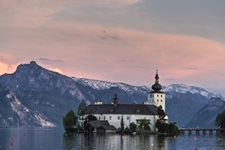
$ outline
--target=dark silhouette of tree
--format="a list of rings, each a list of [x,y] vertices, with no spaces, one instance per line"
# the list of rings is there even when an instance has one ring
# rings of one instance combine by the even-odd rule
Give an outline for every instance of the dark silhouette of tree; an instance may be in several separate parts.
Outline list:
[[[168,124],[158,119],[155,126],[158,128],[158,132],[161,134],[165,134],[167,135],[174,136],[178,134],[178,127],[176,126],[176,122],[172,122]]]
[[[137,126],[134,122],[131,122],[130,125],[130,129],[133,133],[134,131],[135,133]]]
[[[92,115],[88,115],[85,119],[84,124],[85,127],[89,121],[93,121],[98,119],[96,117]]]
[[[97,118],[96,117],[92,115],[88,115],[86,118],[86,119],[88,122],[91,121],[97,120]]]
[[[215,123],[219,128],[225,128],[225,109],[224,111],[220,113],[216,116]]]
[[[67,113],[63,118],[63,124],[64,128],[67,133],[71,133],[71,132],[75,131],[75,128],[77,124],[77,117],[74,112],[75,111],[71,110],[67,112]]]
[[[170,129],[169,135],[172,136],[178,135],[178,127],[176,126],[176,122],[173,122],[169,123],[169,131]]]
[[[161,104],[158,108],[157,113],[158,111],[159,118],[160,120],[164,120],[164,119],[166,115],[163,109],[162,108]]]
[[[86,118],[85,119],[87,109],[87,105],[85,101],[86,100],[82,100],[78,107],[77,113],[79,121],[81,121],[81,130],[85,129],[84,128],[84,121]]]
[[[92,115],[88,115],[85,120],[84,123],[84,129],[85,133],[91,134],[93,131],[95,129],[89,126],[88,125],[89,120],[90,121],[94,121],[98,119],[96,117]]]
[[[123,137],[124,133],[124,124],[123,115],[121,118],[121,134]]]

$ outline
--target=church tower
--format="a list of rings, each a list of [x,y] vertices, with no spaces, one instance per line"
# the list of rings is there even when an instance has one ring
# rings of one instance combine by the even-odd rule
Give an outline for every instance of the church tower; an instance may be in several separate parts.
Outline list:
[[[159,83],[159,79],[158,70],[156,70],[155,80],[155,84],[152,85],[152,90],[154,91],[149,92],[148,97],[148,102],[150,105],[154,105],[158,107],[161,106],[162,106],[162,108],[165,112],[165,93],[159,90],[163,89],[162,88],[162,87]]]

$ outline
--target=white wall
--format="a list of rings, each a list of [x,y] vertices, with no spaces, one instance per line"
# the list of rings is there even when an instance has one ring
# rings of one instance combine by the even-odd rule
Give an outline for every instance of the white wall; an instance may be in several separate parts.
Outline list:
[[[165,94],[163,93],[154,93],[154,97],[155,105],[158,107],[161,105],[164,111],[165,111]]]
[[[98,120],[107,120],[111,126],[112,125],[116,127],[116,128],[120,128],[121,126],[121,118],[123,115],[124,124],[124,128],[128,127],[129,128],[130,123],[133,122],[136,124],[137,124],[136,120],[139,119],[146,119],[150,120],[150,126],[152,131],[154,132],[155,130],[156,116],[150,115],[134,115],[118,114],[102,114],[104,115],[95,114],[95,116],[96,116]]]

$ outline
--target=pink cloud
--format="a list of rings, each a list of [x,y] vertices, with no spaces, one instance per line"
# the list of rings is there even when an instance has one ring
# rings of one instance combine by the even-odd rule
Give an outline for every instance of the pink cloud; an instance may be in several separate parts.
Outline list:
[[[124,81],[128,82],[132,80],[132,78],[137,77],[139,81],[135,83],[145,83],[146,80],[149,80],[149,75],[147,70],[154,70],[158,67],[162,72],[163,78],[175,78],[178,80],[182,80],[195,77],[199,79],[205,74],[215,72],[216,68],[223,68],[225,53],[225,45],[212,40],[210,40],[195,36],[179,35],[169,35],[138,31],[120,28],[100,27],[98,25],[76,24],[71,23],[69,24],[63,24],[59,26],[65,31],[65,35],[70,32],[75,34],[69,34],[68,39],[69,40],[61,41],[63,45],[74,43],[67,49],[77,58],[72,62],[81,66],[76,69],[86,72],[86,76],[93,78],[93,74],[101,79],[108,79],[113,80],[113,78],[120,79],[120,81]],[[207,78],[211,78],[210,76],[204,77]],[[105,39],[100,37],[105,36]],[[195,69],[189,69],[191,68],[197,68]],[[142,79],[138,78],[142,76]]]
[[[144,0],[86,0],[82,1],[82,0],[80,2],[85,4],[89,4],[91,3],[97,5],[95,4],[99,5],[103,5],[108,7],[117,6],[124,6],[131,5],[142,2]]]
[[[76,76],[114,81],[121,81],[133,84],[150,84],[145,82],[153,79],[156,67],[160,70],[161,79],[172,78],[181,81],[181,80],[189,82],[199,79],[203,84],[207,78],[213,82],[214,73],[221,74],[223,73],[225,53],[225,45],[215,41],[195,36],[168,34],[161,34],[126,28],[116,27],[112,27],[96,23],[88,23],[64,19],[60,20],[53,20],[45,24],[45,28],[40,28],[36,30],[31,29],[27,30],[6,32],[10,39],[5,42],[12,42],[5,46],[0,44],[0,50],[8,51],[15,55],[17,59],[29,61],[43,57],[51,59],[57,59],[64,60],[56,68],[62,68],[65,75]],[[52,66],[48,65],[48,68],[54,68],[57,66]],[[1,40],[6,38],[0,35]],[[206,79],[202,80],[202,75]]]

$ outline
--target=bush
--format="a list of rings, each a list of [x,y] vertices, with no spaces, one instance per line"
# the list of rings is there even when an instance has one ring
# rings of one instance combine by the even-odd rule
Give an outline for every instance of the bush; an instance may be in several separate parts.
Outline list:
[[[150,120],[144,119],[139,119],[137,120],[138,124],[138,129],[143,130],[147,131],[146,130],[148,131],[151,130],[150,125]]]
[[[169,124],[163,122],[159,120],[157,120],[156,125],[156,126],[158,129],[158,133],[160,134],[164,134],[168,135],[173,136],[178,134],[178,127],[177,127],[175,122],[173,122]]]
[[[132,132],[136,132],[137,125],[133,122],[132,123],[131,122],[129,126],[130,126],[131,133]]]
[[[178,135],[178,127],[176,126],[176,122],[173,122],[169,124],[169,128],[170,132],[169,135],[174,136],[174,135]]]

